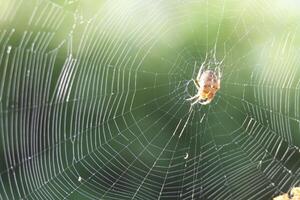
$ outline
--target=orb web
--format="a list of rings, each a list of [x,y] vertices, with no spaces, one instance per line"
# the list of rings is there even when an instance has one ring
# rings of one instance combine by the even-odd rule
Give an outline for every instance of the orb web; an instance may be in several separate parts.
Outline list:
[[[112,1],[2,0],[0,4],[3,11],[0,15],[0,153],[0,199],[256,199],[269,199],[300,184],[299,160],[300,86],[299,53],[297,4],[290,6],[288,1],[257,0],[253,1],[219,0],[151,1],[138,0],[132,1]],[[195,63],[203,63],[210,52],[214,52],[210,62],[222,61],[222,75],[221,88],[212,102],[207,106],[197,105],[190,113],[190,104],[186,100],[190,92],[188,86],[191,79],[198,72]]]

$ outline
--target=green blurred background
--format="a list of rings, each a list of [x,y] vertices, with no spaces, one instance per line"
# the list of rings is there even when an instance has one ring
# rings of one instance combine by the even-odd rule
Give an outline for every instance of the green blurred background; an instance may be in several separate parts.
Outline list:
[[[300,106],[299,34],[300,4],[295,0],[146,0],[107,1],[90,0],[0,0],[0,101],[1,105],[0,128],[1,139],[0,148],[0,199],[236,199],[269,199],[299,184]],[[223,62],[220,67],[222,72],[221,87],[213,102],[207,106],[195,105],[190,113],[190,102],[185,100],[196,91],[189,81],[195,78],[201,64],[206,60],[213,63],[206,68],[213,69],[218,66],[212,62]]]

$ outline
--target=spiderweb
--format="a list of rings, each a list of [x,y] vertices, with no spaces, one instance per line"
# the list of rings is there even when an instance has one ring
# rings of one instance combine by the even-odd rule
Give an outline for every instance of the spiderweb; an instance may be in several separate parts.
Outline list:
[[[204,0],[152,1],[138,0],[118,1],[0,0],[1,11],[0,16],[0,132],[1,136],[0,151],[0,199],[210,199],[269,199],[300,184],[300,136],[300,71],[298,26],[299,22],[299,3],[292,1],[251,0],[247,1],[223,0]],[[212,103],[206,106],[196,105],[190,111],[190,102],[184,100],[197,91],[188,82],[197,75],[199,65],[206,60],[213,62],[223,60],[221,88]]]

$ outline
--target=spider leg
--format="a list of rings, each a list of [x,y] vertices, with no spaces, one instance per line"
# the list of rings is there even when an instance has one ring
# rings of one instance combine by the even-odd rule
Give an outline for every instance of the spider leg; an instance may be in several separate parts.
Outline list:
[[[220,79],[222,74],[221,73],[220,67],[217,67],[215,70],[216,76]]]
[[[199,89],[200,91],[200,87],[198,79],[194,80],[196,79],[193,79],[194,84],[198,91]]]
[[[194,105],[198,102],[199,102],[199,99],[198,99],[194,101],[190,106],[189,112],[192,112],[192,109]]]
[[[190,101],[198,97],[198,94],[196,94],[196,95],[185,100]]]
[[[202,63],[197,75],[196,79],[199,80],[202,73],[204,69],[204,63]]]
[[[192,107],[193,106],[201,100],[198,99],[192,103],[191,106]]]

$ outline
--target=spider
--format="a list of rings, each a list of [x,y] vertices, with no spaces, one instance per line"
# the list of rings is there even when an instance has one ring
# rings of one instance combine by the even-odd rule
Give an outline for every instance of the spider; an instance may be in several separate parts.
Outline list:
[[[190,106],[196,105],[194,104],[199,103],[203,105],[207,105],[208,104],[214,99],[215,95],[220,88],[221,75],[219,66],[218,68],[217,66],[214,71],[209,69],[204,70],[205,61],[201,66],[197,75],[196,79],[193,79],[193,82],[197,90],[198,90],[196,95],[185,100],[189,101],[193,101]]]

